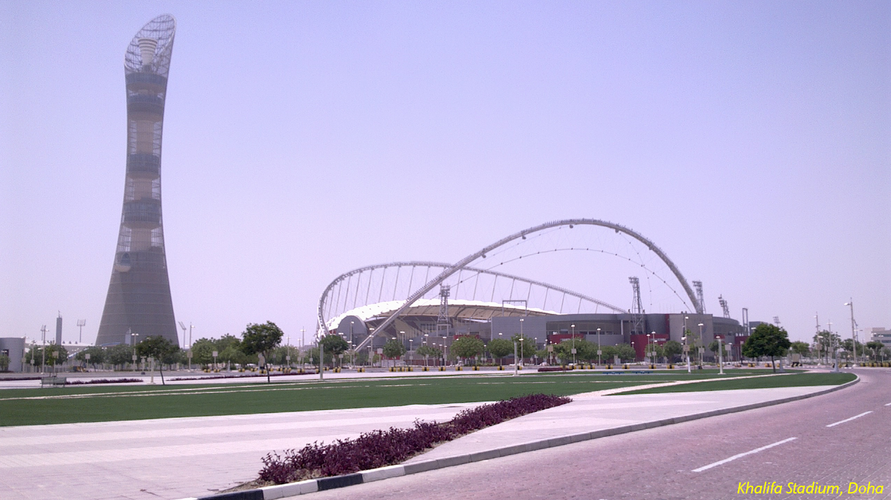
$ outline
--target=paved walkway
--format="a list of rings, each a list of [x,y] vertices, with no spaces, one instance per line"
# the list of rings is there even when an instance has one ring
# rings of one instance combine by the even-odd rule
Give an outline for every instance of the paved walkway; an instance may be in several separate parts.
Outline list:
[[[451,404],[287,413],[42,426],[0,427],[0,498],[35,499],[173,499],[206,496],[255,478],[262,464],[260,459],[271,451],[298,448],[312,442],[354,437],[375,429],[410,426],[415,419],[444,421],[474,404]],[[694,393],[621,396],[606,396],[602,393],[575,395],[573,403],[516,419],[466,436],[412,459],[408,464],[435,464],[439,461],[468,461],[468,457],[516,445],[546,440],[674,418],[682,418],[810,394],[828,389],[824,387],[725,391]]]
[[[363,432],[394,426],[409,427],[417,419],[445,421],[471,404],[439,405],[250,415],[36,426],[0,427],[0,499],[140,499],[171,499],[209,495],[254,479],[262,466],[261,458],[271,451],[298,448],[315,441],[331,442],[336,439],[356,437]]]

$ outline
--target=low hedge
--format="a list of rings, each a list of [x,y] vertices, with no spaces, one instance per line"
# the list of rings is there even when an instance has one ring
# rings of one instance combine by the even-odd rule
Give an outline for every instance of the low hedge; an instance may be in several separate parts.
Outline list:
[[[259,474],[259,480],[264,483],[281,484],[309,479],[342,475],[397,464],[437,444],[455,439],[474,431],[524,415],[570,402],[569,397],[535,394],[484,405],[462,411],[451,420],[443,423],[415,421],[413,427],[407,429],[391,428],[386,431],[378,430],[362,434],[356,439],[337,440],[330,444],[311,443],[298,451],[286,450],[283,457],[276,453],[269,453],[262,460],[264,465]]]

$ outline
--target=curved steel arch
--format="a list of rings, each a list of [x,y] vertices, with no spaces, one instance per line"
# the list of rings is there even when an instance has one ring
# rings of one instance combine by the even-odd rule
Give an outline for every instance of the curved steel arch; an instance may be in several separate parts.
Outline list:
[[[453,266],[448,263],[421,261],[411,261],[409,262],[396,262],[366,266],[352,270],[339,276],[332,281],[321,295],[318,307],[318,316],[322,332],[327,331],[327,322],[324,316],[324,308],[329,292],[338,284],[352,276],[377,269],[396,267],[435,267],[447,269]],[[543,282],[529,279],[518,276],[485,269],[469,267],[462,268],[473,273],[485,274],[508,279],[518,280],[522,282],[546,288],[591,302],[617,312],[627,312],[624,309],[600,300],[568,289]]]
[[[446,269],[410,296],[405,303],[377,327],[376,331],[382,331],[415,302],[450,276],[480,257],[485,258],[487,253],[525,235],[542,231],[548,229],[567,225],[571,228],[575,225],[588,225],[606,227],[627,234],[641,242],[657,255],[669,268],[683,287],[698,314],[702,314],[702,307],[689,284],[680,271],[665,253],[651,241],[631,229],[621,225],[595,219],[567,219],[544,223],[507,236],[460,260]],[[364,346],[374,336],[372,335],[365,340],[360,347]],[[320,329],[324,330],[325,324],[320,322]]]

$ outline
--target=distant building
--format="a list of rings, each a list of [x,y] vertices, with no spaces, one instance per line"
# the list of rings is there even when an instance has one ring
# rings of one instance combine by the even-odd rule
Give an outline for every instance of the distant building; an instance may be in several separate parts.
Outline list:
[[[131,41],[125,53],[125,73],[127,104],[127,157],[123,206],[118,240],[107,297],[97,336],[97,346],[129,343],[134,336],[137,341],[152,336],[162,336],[179,345],[171,297],[164,242],[161,203],[161,149],[165,98],[176,24],[172,16],[162,15],[147,23]]]
[[[9,361],[8,371],[15,372],[21,372],[23,369],[23,361],[25,345],[25,337],[14,337],[12,338],[0,338],[0,354],[8,355]]]
[[[875,341],[879,341],[887,348],[891,349],[891,330],[883,328],[871,328],[871,340]]]

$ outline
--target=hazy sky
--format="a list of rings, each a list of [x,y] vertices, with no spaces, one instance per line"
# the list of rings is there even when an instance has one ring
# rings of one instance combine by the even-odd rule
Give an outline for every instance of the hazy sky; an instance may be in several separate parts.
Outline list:
[[[861,329],[891,325],[891,2],[662,2],[152,2],[4,1],[0,8],[0,336],[36,337],[62,311],[66,341],[77,340],[76,320],[85,318],[84,341],[95,340],[110,277],[120,219],[125,163],[124,51],[135,33],[153,17],[166,12],[178,19],[165,112],[162,186],[166,248],[176,319],[195,324],[194,338],[239,334],[249,322],[275,321],[297,345],[301,327],[313,332],[319,293],[339,274],[365,265],[404,260],[455,261],[511,233],[554,219],[593,218],[624,224],[656,242],[691,280],[703,280],[708,312],[719,312],[718,293],[729,301],[733,318],[746,306],[752,320],[780,319],[793,340],[811,339],[817,312],[822,325],[850,336],[849,298]],[[628,280],[578,279],[558,256],[528,262],[527,273],[630,309]]]

